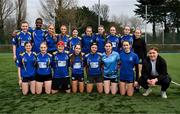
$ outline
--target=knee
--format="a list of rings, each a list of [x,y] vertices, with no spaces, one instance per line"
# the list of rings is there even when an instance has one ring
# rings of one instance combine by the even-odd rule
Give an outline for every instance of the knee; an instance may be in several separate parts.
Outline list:
[[[46,94],[51,94],[51,91],[45,91]]]
[[[87,93],[92,93],[92,91],[91,90],[87,90]]]
[[[125,96],[126,93],[125,92],[123,93],[121,92],[120,94],[123,96]]]
[[[23,92],[23,95],[27,96],[28,94],[28,92]]]
[[[116,95],[116,92],[114,91],[111,92],[112,95]]]
[[[34,95],[35,93],[36,92],[32,92],[30,93]]]
[[[58,93],[58,91],[56,90],[52,90],[51,93],[54,94]]]
[[[35,93],[39,95],[42,93],[39,91],[37,92]]]
[[[132,97],[133,95],[133,93],[127,93],[127,96]]]
[[[99,90],[98,93],[101,94],[103,93],[103,90]]]
[[[98,93],[100,94],[103,93],[103,89],[101,88],[102,89],[98,89]]]
[[[162,80],[162,84],[164,84],[169,85],[171,81],[171,78],[169,77],[165,78],[167,79]]]
[[[110,90],[104,90],[105,94],[109,94]]]

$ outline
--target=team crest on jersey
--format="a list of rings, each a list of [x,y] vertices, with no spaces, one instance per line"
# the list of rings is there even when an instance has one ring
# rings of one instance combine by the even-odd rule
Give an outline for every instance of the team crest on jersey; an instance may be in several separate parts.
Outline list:
[[[129,60],[132,61],[133,61],[133,57],[130,57]]]

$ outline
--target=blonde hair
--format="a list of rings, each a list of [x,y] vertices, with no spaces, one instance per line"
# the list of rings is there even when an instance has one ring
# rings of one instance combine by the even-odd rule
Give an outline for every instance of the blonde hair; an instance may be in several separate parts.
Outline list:
[[[49,23],[48,28],[51,26],[53,26],[55,29],[55,25],[54,24],[50,24]]]
[[[54,32],[55,34],[55,25],[53,24],[49,24],[48,26],[48,30],[50,26],[51,28],[51,25],[54,29],[53,33]]]

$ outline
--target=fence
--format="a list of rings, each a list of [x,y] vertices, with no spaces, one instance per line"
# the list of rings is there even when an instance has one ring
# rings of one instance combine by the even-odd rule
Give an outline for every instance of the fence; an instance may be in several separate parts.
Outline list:
[[[155,39],[152,33],[148,33],[147,36],[147,44],[164,44],[165,45],[170,44],[174,45],[172,44],[180,44],[180,33],[174,33],[176,32],[170,33],[165,33],[161,31],[162,32],[156,32],[156,37]]]

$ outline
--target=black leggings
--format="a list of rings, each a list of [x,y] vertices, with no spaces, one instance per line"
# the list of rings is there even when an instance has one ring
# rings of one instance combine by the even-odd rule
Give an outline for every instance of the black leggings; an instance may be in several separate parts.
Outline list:
[[[161,87],[161,91],[166,91],[169,86],[170,86],[171,78],[169,76],[165,76],[167,77],[157,82],[156,81],[156,85],[160,85]],[[141,76],[138,82],[140,86],[141,86],[145,89],[148,89],[149,87],[146,79],[142,76]],[[151,77],[151,79],[152,79],[152,78]]]

